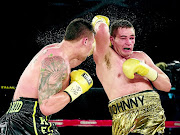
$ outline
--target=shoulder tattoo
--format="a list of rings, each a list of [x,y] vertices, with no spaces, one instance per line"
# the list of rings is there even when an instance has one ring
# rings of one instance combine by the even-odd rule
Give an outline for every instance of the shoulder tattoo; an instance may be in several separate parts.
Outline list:
[[[67,76],[67,66],[63,58],[59,56],[50,56],[46,58],[42,61],[40,76],[39,89],[39,101],[41,105],[42,101],[43,100],[48,99],[50,96],[55,94],[59,92],[62,88],[62,82]]]

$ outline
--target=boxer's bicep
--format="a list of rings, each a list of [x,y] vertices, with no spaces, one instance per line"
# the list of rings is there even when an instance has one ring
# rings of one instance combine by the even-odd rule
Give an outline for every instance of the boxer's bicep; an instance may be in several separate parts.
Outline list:
[[[40,105],[43,101],[44,100],[46,100],[51,96],[59,92],[62,88],[62,82],[67,76],[67,67],[63,58],[59,56],[52,56],[44,59],[41,64],[40,78],[39,83],[38,95],[39,99],[39,101]]]

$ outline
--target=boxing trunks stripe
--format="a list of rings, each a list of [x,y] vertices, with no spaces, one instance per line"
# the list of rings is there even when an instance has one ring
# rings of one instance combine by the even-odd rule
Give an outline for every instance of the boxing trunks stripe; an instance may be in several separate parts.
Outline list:
[[[160,98],[158,93],[152,90],[147,90],[142,92],[141,92],[121,97],[110,101],[108,106],[112,117],[113,122],[112,123],[112,134],[115,135],[126,135],[130,133],[130,132],[135,133],[139,133],[145,135],[153,135],[157,132],[162,133],[164,133],[165,126],[165,122],[166,118],[165,117],[163,107],[162,109]]]
[[[60,134],[57,130],[56,126],[50,122],[49,123],[50,116],[46,116],[41,113],[37,99],[29,98],[22,98],[22,96],[19,100],[13,101],[12,101],[8,110],[0,119],[0,135],[60,135]]]

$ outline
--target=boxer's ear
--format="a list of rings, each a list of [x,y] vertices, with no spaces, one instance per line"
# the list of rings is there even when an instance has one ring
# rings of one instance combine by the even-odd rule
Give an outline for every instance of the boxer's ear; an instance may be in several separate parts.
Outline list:
[[[89,44],[88,43],[88,38],[86,37],[85,36],[82,40],[82,44],[85,45]]]
[[[114,43],[114,37],[112,36],[110,36],[110,41],[113,46]]]

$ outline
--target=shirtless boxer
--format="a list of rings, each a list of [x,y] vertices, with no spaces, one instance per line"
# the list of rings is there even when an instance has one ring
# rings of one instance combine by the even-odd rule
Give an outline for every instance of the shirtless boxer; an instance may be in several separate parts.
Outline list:
[[[74,19],[68,26],[64,38],[61,43],[57,43],[44,47],[31,61],[24,71],[20,78],[9,109],[5,115],[0,119],[0,135],[36,135],[40,134],[53,135],[59,135],[57,128],[48,121],[50,117],[49,116],[59,111],[65,107],[68,103],[73,101],[79,96],[89,90],[90,87],[92,87],[93,82],[91,78],[88,73],[81,69],[77,70],[71,72],[71,68],[75,67],[82,63],[88,56],[93,44],[94,40],[94,31],[92,25],[84,19]],[[71,78],[71,84],[69,84],[70,76]]]
[[[164,111],[161,105],[160,99],[158,94],[153,90],[151,83],[159,90],[169,92],[171,87],[169,79],[158,67],[156,67],[151,59],[148,55],[141,51],[132,51],[135,43],[135,30],[133,26],[129,21],[123,20],[118,20],[113,23],[109,32],[109,19],[104,16],[98,15],[93,18],[92,23],[94,27],[96,33],[95,37],[96,43],[93,54],[94,60],[96,64],[96,72],[99,79],[110,101],[108,106],[113,119],[112,127],[112,131],[113,135],[126,135],[130,133],[140,133],[146,135],[153,135],[157,132],[162,133],[164,132],[165,124],[165,120]],[[114,47],[110,47],[110,41],[113,46]]]

